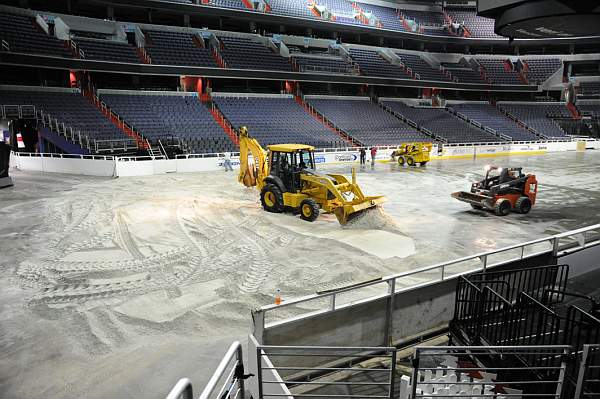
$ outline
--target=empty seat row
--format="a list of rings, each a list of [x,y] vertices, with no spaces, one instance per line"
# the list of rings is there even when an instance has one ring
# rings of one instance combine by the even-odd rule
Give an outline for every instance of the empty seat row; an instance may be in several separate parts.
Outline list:
[[[82,136],[87,136],[91,139],[100,140],[104,140],[127,139],[128,137],[97,109],[92,103],[79,93],[61,92],[48,91],[41,89],[34,91],[6,90],[0,90],[0,105],[34,105],[36,109],[41,111],[76,131],[80,131]]]
[[[565,133],[558,123],[552,119],[552,116],[568,116],[569,114],[565,104],[547,103],[514,103],[504,102],[499,104],[500,108],[516,117],[530,127],[536,130],[541,135],[551,138],[561,138],[565,137]]]
[[[416,129],[408,125],[367,98],[359,100],[331,99],[316,99],[309,100],[310,104],[337,126],[364,145],[374,145],[378,146],[391,145],[397,145],[404,142],[423,141],[429,138]]]
[[[385,101],[384,105],[400,115],[416,123],[419,127],[427,129],[437,136],[443,137],[447,142],[452,143],[486,142],[499,141],[503,141],[496,136],[476,127],[469,123],[455,116],[443,108],[425,108],[413,107],[397,101]]]
[[[124,94],[102,94],[101,98],[107,105],[147,138],[154,141],[164,137],[173,136],[181,138],[191,151],[196,153],[211,152],[220,152],[213,150],[222,149],[234,151],[236,147],[210,113],[207,107],[201,103],[197,97],[191,96]]]
[[[271,144],[286,143],[296,143],[312,145],[319,148],[332,147],[343,147],[348,146],[341,137],[330,130],[312,116],[299,104],[293,98],[249,97],[215,97],[214,102],[225,116],[236,129],[245,126],[249,129],[250,134],[264,146]]]

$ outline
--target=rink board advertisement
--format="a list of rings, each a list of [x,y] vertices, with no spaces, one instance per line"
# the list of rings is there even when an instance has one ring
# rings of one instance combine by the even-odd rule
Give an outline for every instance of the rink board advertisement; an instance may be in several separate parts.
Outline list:
[[[104,176],[139,176],[169,173],[182,173],[225,170],[223,164],[224,160],[223,156],[200,156],[192,155],[175,159],[150,159],[144,158],[138,159],[125,157],[113,159],[103,159],[99,157],[95,159],[82,159],[54,157],[49,154],[44,156],[33,156],[14,153],[11,164],[18,169],[48,172]],[[431,153],[431,158],[440,160],[447,159],[467,159],[471,158],[516,155],[541,155],[549,152],[570,151],[576,151],[578,147],[578,142],[556,142],[469,146],[434,146]],[[318,166],[330,164],[359,164],[360,156],[358,150],[342,151],[315,152],[315,161]],[[394,148],[378,149],[375,159],[378,163],[389,162]],[[588,141],[584,143],[580,142],[580,148],[593,149],[600,149],[600,141]],[[239,169],[239,156],[232,156],[231,161],[234,169]],[[366,151],[366,163],[371,163],[370,151]]]

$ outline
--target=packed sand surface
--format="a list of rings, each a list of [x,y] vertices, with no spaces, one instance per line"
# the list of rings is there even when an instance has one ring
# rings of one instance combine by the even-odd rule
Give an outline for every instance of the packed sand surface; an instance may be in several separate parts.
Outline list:
[[[472,180],[479,178],[487,161],[435,161],[422,168],[402,168],[389,163],[358,169],[358,182],[366,195],[387,195],[388,202],[357,217],[342,227],[333,215],[322,214],[315,223],[302,222],[297,215],[265,213],[260,207],[257,190],[238,185],[235,174],[222,172],[109,179],[13,171],[14,186],[0,192],[0,398],[22,398],[36,396],[55,398],[163,398],[179,377],[189,376],[197,388],[206,382],[229,344],[250,332],[251,309],[273,302],[273,294],[280,288],[284,299],[336,288],[596,223],[600,212],[600,182],[597,178],[600,154],[561,153],[542,156],[492,159],[495,164],[521,166],[537,174],[540,185],[539,200],[531,214],[499,218],[487,212],[478,212],[450,197],[450,192],[468,189]],[[350,166],[339,165],[327,170],[350,175]],[[416,283],[417,279],[406,279],[405,284]]]

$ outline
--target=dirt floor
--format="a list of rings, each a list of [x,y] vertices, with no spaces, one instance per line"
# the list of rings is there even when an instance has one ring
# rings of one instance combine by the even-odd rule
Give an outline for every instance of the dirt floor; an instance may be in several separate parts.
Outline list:
[[[189,376],[197,388],[204,385],[231,341],[248,335],[251,309],[272,302],[277,287],[285,298],[301,296],[533,239],[596,223],[600,220],[600,152],[572,153],[538,156],[430,162],[425,168],[409,169],[386,163],[359,169],[358,180],[366,194],[384,194],[389,198],[385,206],[342,228],[332,215],[323,215],[312,225],[293,215],[271,215],[260,209],[257,191],[239,186],[233,173],[220,172],[111,179],[12,171],[15,186],[0,191],[0,398],[48,397],[53,398],[163,398],[179,377]],[[539,201],[530,215],[512,214],[502,219],[450,198],[450,192],[469,189],[471,181],[479,178],[486,163],[524,167],[537,175],[540,184]],[[338,166],[326,170],[350,174],[350,166]]]

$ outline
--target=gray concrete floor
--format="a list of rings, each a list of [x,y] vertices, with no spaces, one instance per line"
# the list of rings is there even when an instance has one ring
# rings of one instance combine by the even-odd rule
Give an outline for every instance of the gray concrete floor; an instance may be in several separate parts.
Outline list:
[[[0,397],[20,398],[38,395],[55,398],[162,398],[181,375],[190,377],[198,388],[205,383],[232,339],[242,339],[249,331],[251,309],[271,302],[278,287],[286,299],[460,257],[597,223],[600,215],[600,181],[597,177],[600,153],[590,152],[473,160],[435,161],[421,169],[402,168],[388,163],[359,170],[358,180],[366,194],[386,194],[385,212],[342,229],[331,215],[323,215],[313,225],[299,220],[297,216],[267,214],[260,209],[256,191],[239,186],[234,175],[223,172],[108,179],[13,171],[15,186],[0,192]],[[540,185],[538,202],[530,215],[513,214],[503,218],[476,211],[450,197],[450,192],[468,189],[487,164],[521,166],[537,175]],[[350,174],[350,166],[337,166],[328,170]]]

